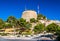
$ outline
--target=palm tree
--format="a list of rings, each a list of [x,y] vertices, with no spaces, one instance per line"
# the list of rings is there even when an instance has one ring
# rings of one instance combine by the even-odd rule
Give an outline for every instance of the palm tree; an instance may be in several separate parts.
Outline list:
[[[7,20],[7,22],[11,24],[14,30],[14,36],[15,34],[15,28],[17,24],[17,19],[13,16],[9,16]]]

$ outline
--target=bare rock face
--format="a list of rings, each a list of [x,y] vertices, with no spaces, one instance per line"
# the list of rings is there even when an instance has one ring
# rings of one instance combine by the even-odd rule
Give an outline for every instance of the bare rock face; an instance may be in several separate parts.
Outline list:
[[[32,17],[33,18],[37,19],[37,12],[30,10],[26,10],[28,11],[24,11],[22,15],[22,17],[24,20],[25,18],[28,23]]]

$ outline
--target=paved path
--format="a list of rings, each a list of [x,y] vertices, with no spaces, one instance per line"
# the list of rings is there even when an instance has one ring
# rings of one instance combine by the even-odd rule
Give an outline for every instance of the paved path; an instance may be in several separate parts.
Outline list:
[[[0,41],[40,41],[42,40],[34,39],[6,39],[2,37],[0,37]],[[49,40],[47,41],[51,41],[53,40]],[[40,38],[40,37],[39,36],[39,38]]]
[[[1,41],[53,41],[51,40],[7,40],[1,39],[3,40],[0,40]]]
[[[41,40],[36,40],[30,39],[32,40],[27,40],[15,39],[6,39],[0,38],[0,41],[43,41]],[[53,41],[51,40],[46,40],[49,41]],[[46,41],[45,39],[44,41]]]

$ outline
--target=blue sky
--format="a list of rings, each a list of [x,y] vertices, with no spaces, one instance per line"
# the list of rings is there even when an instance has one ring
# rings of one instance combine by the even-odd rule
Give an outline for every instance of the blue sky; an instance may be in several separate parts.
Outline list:
[[[7,16],[15,16],[18,20],[22,15],[23,10],[24,12],[25,6],[26,4],[26,8],[29,10],[35,10],[37,13],[38,9],[37,11],[37,5],[41,6],[40,7],[40,13],[44,15],[49,19],[54,20],[60,20],[60,0],[0,0],[0,19],[1,17],[4,21],[5,20],[9,17]]]

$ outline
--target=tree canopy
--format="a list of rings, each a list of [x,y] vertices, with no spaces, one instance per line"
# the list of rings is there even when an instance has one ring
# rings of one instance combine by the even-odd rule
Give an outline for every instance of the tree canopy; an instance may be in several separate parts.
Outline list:
[[[35,23],[36,22],[35,18],[31,18],[30,21],[31,23]]]
[[[49,32],[56,32],[56,31],[59,26],[57,24],[53,23],[49,24],[46,28],[46,31]]]
[[[38,20],[45,19],[47,18],[43,15],[41,14],[38,14],[37,17]]]
[[[44,24],[37,24],[34,28],[34,32],[39,33],[44,31],[44,26],[45,28]]]

